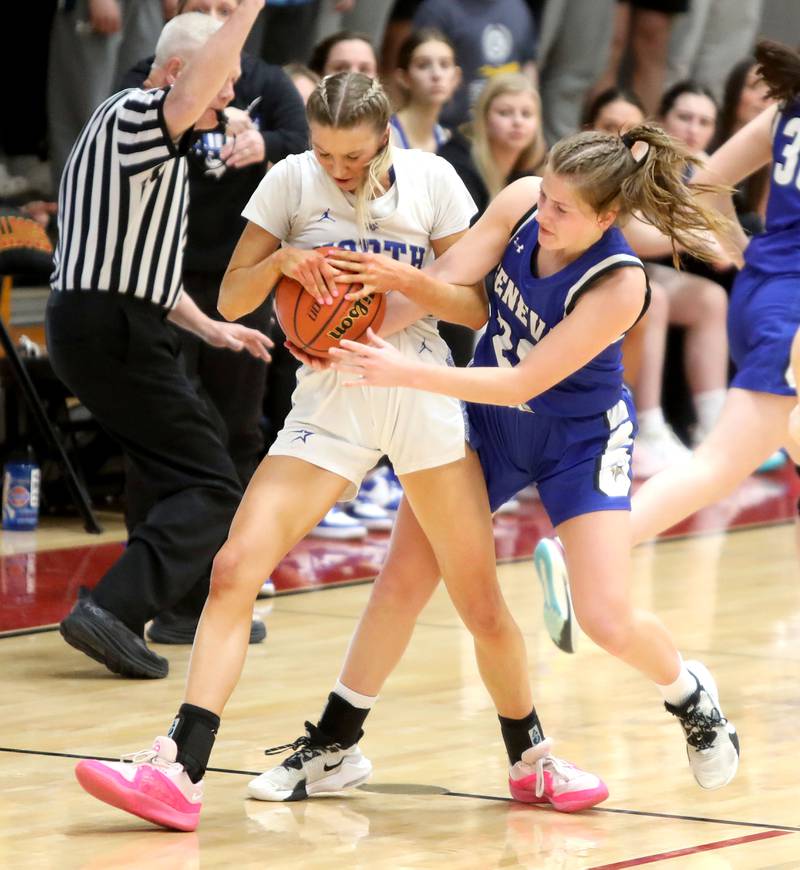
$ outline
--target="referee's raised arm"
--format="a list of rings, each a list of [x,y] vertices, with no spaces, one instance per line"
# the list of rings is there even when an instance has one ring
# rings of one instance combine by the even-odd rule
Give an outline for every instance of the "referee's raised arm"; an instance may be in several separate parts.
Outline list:
[[[264,5],[264,0],[243,0],[219,30],[211,36],[205,44],[173,78],[174,84],[164,103],[164,118],[167,128],[173,139],[177,139],[192,126],[212,128],[217,125],[216,110],[224,107],[233,95],[233,84],[240,73],[240,55],[245,41],[260,11]],[[218,98],[224,98],[219,107],[214,105]],[[231,91],[224,100],[226,90]]]

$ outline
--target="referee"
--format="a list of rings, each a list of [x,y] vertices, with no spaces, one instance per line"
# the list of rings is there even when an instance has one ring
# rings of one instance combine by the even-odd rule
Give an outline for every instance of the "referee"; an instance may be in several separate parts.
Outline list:
[[[215,553],[222,544],[242,493],[236,472],[208,409],[185,375],[179,354],[180,340],[167,320],[195,334],[213,346],[246,351],[267,362],[271,340],[254,329],[209,319],[181,288],[182,252],[186,234],[188,193],[185,155],[192,142],[193,130],[217,127],[217,115],[232,99],[242,46],[263,4],[263,0],[244,0],[223,25],[200,12],[177,16],[162,29],[147,89],[123,90],[96,108],[76,142],[66,164],[59,193],[59,238],[46,317],[48,346],[54,370],[94,416],[118,440],[147,497],[146,511],[139,508],[124,552],[91,593],[84,592],[59,628],[68,643],[125,677],[166,677],[169,662],[148,649],[143,638],[145,622],[168,609],[198,613]],[[264,639],[264,625],[256,621],[250,639]]]

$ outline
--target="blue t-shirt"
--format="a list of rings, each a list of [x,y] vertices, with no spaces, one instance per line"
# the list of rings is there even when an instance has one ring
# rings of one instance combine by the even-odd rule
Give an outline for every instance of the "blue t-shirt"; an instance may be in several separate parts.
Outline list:
[[[535,58],[536,31],[533,17],[525,0],[423,0],[413,18],[413,28],[435,27],[448,36],[454,44],[457,62],[462,70],[463,76],[461,85],[443,111],[439,121],[446,127],[455,127],[468,120],[471,108],[489,77],[498,73],[518,72],[523,65]]]
[[[800,99],[785,107],[778,113],[773,140],[773,162],[764,232],[754,237],[745,251],[745,262],[749,267],[770,275],[800,273]]]
[[[473,364],[486,367],[509,367],[517,365],[542,338],[572,311],[579,298],[603,275],[612,270],[625,267],[644,268],[618,229],[612,227],[593,245],[564,269],[544,278],[537,277],[534,272],[538,243],[539,226],[534,207],[519,223],[499,265],[487,279],[490,305],[489,321],[476,349]],[[623,386],[621,336],[585,366],[572,374],[555,386],[527,402],[521,409],[554,416],[581,417],[603,413],[621,400]]]

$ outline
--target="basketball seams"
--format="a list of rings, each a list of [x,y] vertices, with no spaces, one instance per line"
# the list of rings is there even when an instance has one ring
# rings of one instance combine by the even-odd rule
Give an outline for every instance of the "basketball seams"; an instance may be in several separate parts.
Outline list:
[[[334,306],[320,306],[314,298],[294,279],[284,276],[279,282],[275,292],[275,310],[278,321],[283,329],[282,314],[286,311],[289,330],[284,329],[288,338],[304,351],[313,355],[325,357],[328,347],[337,345],[338,341],[327,334],[337,322],[349,317],[352,322],[341,337],[356,341],[361,340],[370,326],[380,325],[383,319],[385,301],[382,294],[374,294],[366,313],[350,318],[350,310],[360,305],[359,301],[346,300],[343,296]],[[320,313],[324,316],[327,307],[327,315],[321,323],[314,323],[308,315],[313,306],[318,306]],[[321,340],[328,345],[322,348],[314,346]],[[305,327],[313,327],[313,332],[304,334]],[[293,294],[295,298],[287,298],[285,294]],[[363,320],[364,324],[360,325],[357,320]]]

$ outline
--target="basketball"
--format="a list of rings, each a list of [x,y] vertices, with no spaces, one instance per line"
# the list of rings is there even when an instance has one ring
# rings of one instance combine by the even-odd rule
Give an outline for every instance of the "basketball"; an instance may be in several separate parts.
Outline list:
[[[274,306],[278,322],[288,339],[299,348],[313,356],[326,357],[329,348],[337,345],[341,339],[362,340],[370,326],[375,332],[380,328],[385,312],[385,294],[372,294],[356,301],[345,299],[343,293],[360,288],[361,284],[339,285],[341,295],[330,305],[321,305],[305,290],[299,282],[287,276],[283,276],[276,285]]]

